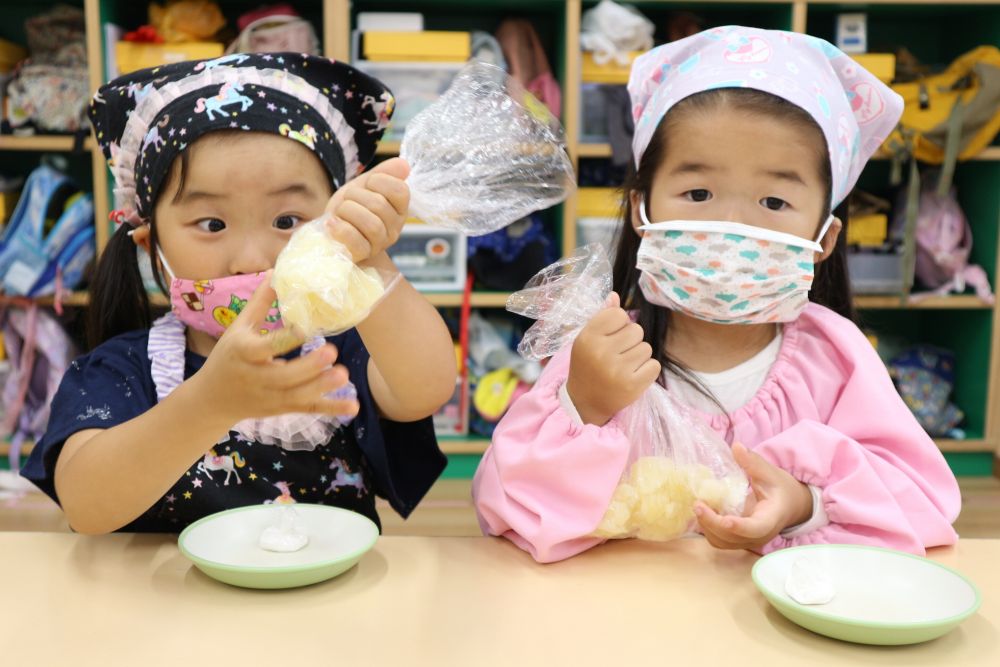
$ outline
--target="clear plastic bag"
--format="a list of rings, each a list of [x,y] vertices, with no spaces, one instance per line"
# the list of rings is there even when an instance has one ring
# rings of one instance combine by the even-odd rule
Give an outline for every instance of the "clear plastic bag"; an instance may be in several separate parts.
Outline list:
[[[277,294],[280,312],[286,325],[298,327],[306,337],[334,335],[354,327],[364,319],[397,282],[398,276],[372,268],[361,268],[354,263],[347,248],[332,238],[327,231],[327,217],[308,222],[296,231],[277,258],[271,283]]]
[[[630,442],[629,458],[621,479],[612,496],[604,516],[593,534],[602,538],[630,538],[665,541],[693,532],[695,526],[694,503],[700,500],[722,514],[741,514],[748,489],[748,480],[733,458],[729,445],[686,406],[673,398],[663,386],[654,382],[636,402],[624,410],[618,419]],[[522,291],[512,294],[508,301],[507,310],[539,320],[526,333],[518,351],[534,359],[550,356],[573,340],[588,321],[604,307],[611,288],[611,268],[602,245],[590,244],[538,273]]]
[[[590,244],[576,250],[573,254],[550,265],[531,278],[522,290],[511,294],[506,305],[508,311],[537,320],[525,333],[518,347],[518,352],[527,359],[539,360],[549,357],[571,342],[591,318],[603,308],[611,289],[611,267],[603,247],[598,244]]]
[[[745,474],[732,457],[730,447],[688,408],[674,399],[662,385],[655,383],[622,415],[623,428],[631,440],[630,458],[625,472],[594,535],[603,538],[635,538],[665,542],[695,531],[694,503],[700,500],[721,514],[741,514],[749,486]]]
[[[400,156],[410,164],[410,213],[426,223],[460,230],[469,235],[476,236],[496,231],[535,211],[550,207],[564,200],[576,185],[573,169],[566,151],[562,129],[546,107],[501,69],[483,62],[472,62],[459,73],[448,90],[409,122],[400,149]]]

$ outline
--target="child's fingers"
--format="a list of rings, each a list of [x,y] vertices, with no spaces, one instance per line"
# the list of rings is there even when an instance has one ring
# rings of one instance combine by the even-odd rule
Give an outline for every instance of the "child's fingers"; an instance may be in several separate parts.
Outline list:
[[[377,174],[385,174],[399,179],[404,180],[409,176],[410,168],[406,160],[396,157],[382,162],[363,174],[360,178],[366,177],[370,178]]]
[[[597,313],[588,323],[588,327],[593,333],[606,336],[613,334],[632,324],[631,319],[625,311],[619,308],[607,308]]]
[[[648,386],[657,380],[662,372],[662,367],[659,361],[652,359],[648,359],[635,371],[636,379],[639,384]]]
[[[328,394],[344,386],[339,377],[334,377],[332,373],[324,373],[324,375],[295,389],[286,392],[288,402],[285,407],[287,412],[300,412],[337,415],[355,415],[360,407],[355,399],[332,399],[327,397]]]
[[[275,357],[284,355],[298,348],[305,342],[306,338],[302,330],[294,326],[286,326],[270,332],[264,336],[270,350],[271,355]]]
[[[619,361],[622,368],[631,372],[635,372],[651,359],[652,349],[650,345],[643,341],[640,342],[624,352],[620,354]]]
[[[260,324],[268,314],[276,300],[276,294],[270,285],[271,271],[268,271],[266,279],[257,287],[237,317],[232,326],[237,326],[244,329],[260,330]]]
[[[630,323],[613,334],[613,343],[623,354],[634,348],[638,345],[643,342],[644,334],[642,327],[635,323]]]
[[[373,214],[378,225],[371,228],[372,237],[363,227],[362,231],[374,246],[379,247],[390,245],[396,241],[401,230],[402,218],[383,195],[369,190],[356,190],[347,196],[346,200],[338,210],[338,217],[345,218],[341,212],[348,204],[355,203],[361,206],[367,212]],[[364,216],[364,220],[370,220],[372,216]]]
[[[335,376],[340,382],[338,386],[346,384],[348,377],[347,369],[341,366],[333,367],[338,352],[332,345],[327,345],[322,348],[313,351],[308,354],[279,365],[270,370],[271,376],[268,384],[279,390],[291,389],[301,386],[317,379],[325,372],[334,372]]]
[[[349,252],[353,261],[362,261],[370,257],[373,249],[371,244],[362,232],[353,225],[343,220],[335,219],[328,222],[328,227],[331,238],[343,245]]]
[[[391,175],[378,173],[372,175],[367,184],[365,191],[382,196],[391,207],[396,215],[403,216],[407,214],[409,206],[410,196],[409,187],[405,181]]]

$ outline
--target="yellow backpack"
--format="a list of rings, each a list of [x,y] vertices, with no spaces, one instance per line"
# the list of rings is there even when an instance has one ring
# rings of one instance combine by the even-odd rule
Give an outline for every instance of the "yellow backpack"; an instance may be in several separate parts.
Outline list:
[[[905,145],[907,137],[912,139],[912,154],[920,161],[932,164],[945,164],[945,175],[951,172],[947,165],[956,159],[963,160],[973,157],[989,145],[1000,130],[1000,49],[993,46],[981,46],[965,54],[953,62],[944,72],[912,82],[895,84],[891,87],[904,98],[905,105],[899,128],[888,140],[890,148],[899,148]]]
[[[898,184],[902,179],[902,166],[906,159],[910,161],[906,201],[903,268],[905,276],[913,276],[916,252],[915,238],[920,189],[920,179],[916,161],[942,166],[937,188],[938,196],[945,197],[950,193],[956,162],[973,157],[989,145],[1000,131],[1000,49],[993,46],[980,46],[958,58],[942,73],[921,78],[916,81],[895,84],[891,87],[904,98],[905,107],[897,129],[885,143],[893,158],[892,181]],[[904,281],[904,300],[909,296],[909,281]]]

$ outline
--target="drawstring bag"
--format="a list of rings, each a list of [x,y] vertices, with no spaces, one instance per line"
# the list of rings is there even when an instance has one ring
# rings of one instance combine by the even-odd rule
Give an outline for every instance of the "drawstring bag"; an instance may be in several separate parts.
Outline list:
[[[685,405],[674,399],[662,385],[654,382],[639,399],[616,417],[631,446],[627,463],[603,517],[592,535],[607,539],[634,538],[665,542],[696,531],[695,503],[700,500],[722,514],[741,514],[749,487],[747,478],[732,456],[729,445]],[[572,342],[590,319],[604,307],[611,290],[611,267],[603,246],[592,243],[541,271],[519,292],[513,293],[506,304],[509,311],[538,320],[525,334],[517,350],[524,356],[535,360],[548,357]]]
[[[298,16],[291,9],[291,13],[271,14],[262,16],[251,21],[242,28],[238,38],[231,43],[226,50],[226,54],[241,53],[292,52],[320,55],[319,41],[315,31],[310,22]]]
[[[30,57],[22,62],[7,89],[7,119],[13,129],[31,125],[44,132],[71,133],[87,129],[86,108],[90,96],[83,11],[77,8],[60,5],[49,11],[26,20],[25,27]]]
[[[987,275],[983,268],[969,263],[972,246],[972,230],[957,200],[954,186],[945,195],[938,191],[938,175],[934,170],[921,176],[921,187],[915,209],[916,220],[909,243],[912,248],[915,275],[929,291],[909,295],[912,303],[933,296],[941,296],[951,293],[963,293],[967,287],[973,288],[980,299],[989,304],[995,303]],[[894,222],[896,228],[904,226],[911,213],[912,201],[904,198]]]
[[[10,463],[12,471],[18,469],[21,446],[26,441],[36,441],[44,434],[47,427],[51,402],[69,365],[78,353],[73,343],[55,318],[33,303],[25,309],[10,307],[0,310],[0,323],[4,344],[9,356],[11,370],[2,390],[5,415],[0,431],[11,439]]]
[[[965,437],[957,427],[964,418],[963,412],[949,400],[954,388],[955,356],[951,351],[927,345],[910,348],[895,358],[888,364],[890,374],[902,399],[928,434],[933,437]]]
[[[526,19],[505,19],[496,32],[496,38],[501,44],[510,75],[539,100],[557,117],[561,114],[561,91],[558,83],[553,76],[540,39],[533,25]]]

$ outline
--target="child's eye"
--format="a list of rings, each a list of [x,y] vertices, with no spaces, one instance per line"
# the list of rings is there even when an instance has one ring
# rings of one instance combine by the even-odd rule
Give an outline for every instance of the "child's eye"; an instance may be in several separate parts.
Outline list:
[[[301,221],[300,217],[292,215],[283,215],[275,219],[273,223],[274,227],[280,230],[289,230],[295,228]]]
[[[688,200],[696,202],[704,202],[709,200],[713,197],[710,191],[703,189],[694,189],[684,193],[684,195]]]
[[[212,233],[216,233],[220,232],[226,228],[226,224],[222,221],[218,219],[213,218],[201,220],[197,224],[201,230]]]
[[[759,202],[765,207],[773,211],[780,211],[789,206],[787,202],[777,197],[766,197]]]

